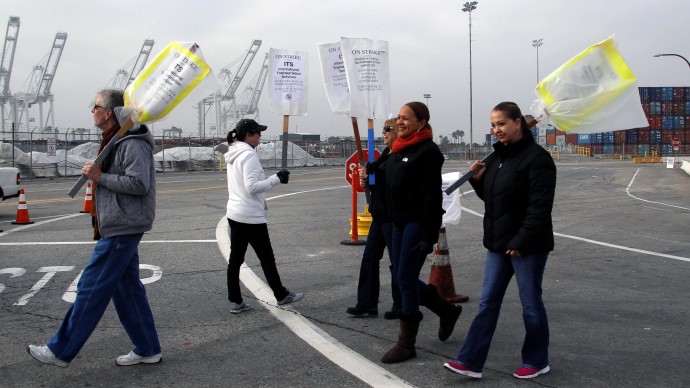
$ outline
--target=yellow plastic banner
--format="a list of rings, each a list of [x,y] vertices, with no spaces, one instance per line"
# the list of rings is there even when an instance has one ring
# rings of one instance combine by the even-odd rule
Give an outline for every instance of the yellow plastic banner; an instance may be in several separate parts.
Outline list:
[[[622,57],[612,37],[589,47],[565,63],[542,80],[536,87],[536,93],[540,99],[533,104],[532,111],[542,124],[544,116],[557,128],[563,131],[574,131],[580,133],[590,133],[648,126],[646,118],[642,109],[636,84],[636,78]]]
[[[194,88],[198,86],[211,71],[210,67],[205,63],[198,47],[195,43],[182,43],[174,41],[167,45],[137,77],[125,91],[125,106],[133,108],[137,115],[137,123],[146,123],[162,119],[184,99]]]

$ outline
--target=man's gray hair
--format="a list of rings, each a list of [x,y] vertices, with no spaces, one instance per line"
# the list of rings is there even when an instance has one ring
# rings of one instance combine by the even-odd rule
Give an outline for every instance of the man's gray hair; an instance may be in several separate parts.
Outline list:
[[[103,89],[96,94],[101,97],[101,103],[104,108],[113,110],[116,107],[124,106],[124,91],[120,89],[109,88]]]

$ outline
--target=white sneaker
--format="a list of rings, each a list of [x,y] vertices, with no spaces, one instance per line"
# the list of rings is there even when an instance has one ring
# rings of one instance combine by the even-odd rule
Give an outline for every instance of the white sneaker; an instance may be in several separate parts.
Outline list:
[[[28,345],[27,350],[32,357],[41,362],[45,364],[52,365],[64,368],[68,367],[69,363],[62,360],[56,357],[52,351],[45,345],[38,346],[36,345]]]
[[[237,304],[239,303],[230,302],[230,312],[234,314],[238,314],[238,313],[252,309],[252,306],[244,302]]]
[[[278,305],[283,305],[300,301],[304,296],[304,293],[299,293],[289,292],[289,293],[286,297],[279,301],[278,300]]]
[[[138,356],[134,351],[130,351],[127,355],[121,355],[116,358],[116,364],[122,366],[129,366],[138,364],[143,363],[148,364],[159,363],[162,359],[162,353],[146,357]]]

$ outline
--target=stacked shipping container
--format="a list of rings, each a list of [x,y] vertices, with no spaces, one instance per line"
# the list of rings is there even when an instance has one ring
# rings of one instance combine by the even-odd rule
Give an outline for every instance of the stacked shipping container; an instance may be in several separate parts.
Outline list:
[[[554,145],[562,143],[569,144],[575,144],[591,148],[592,155],[599,154],[622,154],[638,156],[649,155],[653,152],[661,156],[686,155],[690,154],[690,87],[639,87],[642,106],[649,123],[649,127],[622,130],[584,135],[565,135],[564,141],[558,138],[565,133],[551,127],[546,132],[546,145]],[[673,148],[673,139],[681,141],[677,151]]]

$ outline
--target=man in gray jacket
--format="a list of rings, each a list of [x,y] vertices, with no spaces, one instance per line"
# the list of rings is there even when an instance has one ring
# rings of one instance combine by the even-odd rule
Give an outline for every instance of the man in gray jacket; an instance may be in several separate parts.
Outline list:
[[[143,363],[156,363],[162,360],[160,344],[145,289],[139,278],[139,261],[138,246],[144,232],[151,230],[155,215],[155,172],[153,162],[154,139],[147,126],[141,126],[120,139],[111,153],[101,164],[87,162],[81,172],[94,182],[94,239],[98,240],[92,255],[79,280],[76,300],[67,313],[57,333],[44,346],[28,345],[28,352],[40,362],[66,368],[88,339],[101,318],[111,299],[121,322],[134,346],[131,352],[116,358],[117,365],[125,366]],[[101,151],[120,129],[114,108],[124,106],[123,91],[114,89],[104,89],[97,94],[91,110],[95,125],[102,130]]]

